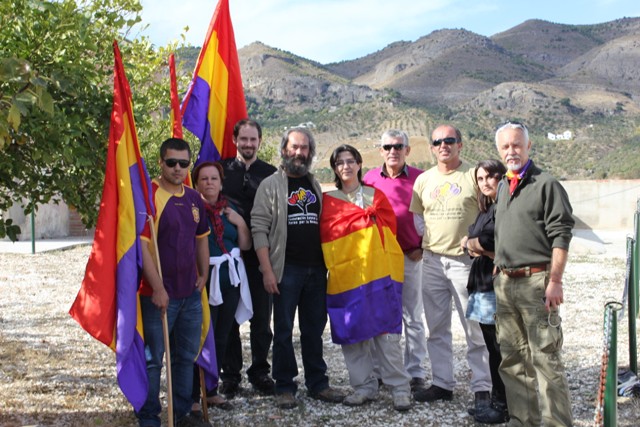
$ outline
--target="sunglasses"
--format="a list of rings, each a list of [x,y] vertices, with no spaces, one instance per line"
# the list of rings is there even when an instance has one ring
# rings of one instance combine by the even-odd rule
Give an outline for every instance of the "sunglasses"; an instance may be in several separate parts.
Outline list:
[[[452,145],[458,142],[457,138],[453,137],[448,137],[444,138],[438,139],[432,141],[432,145],[436,147],[440,146],[443,142],[447,145]]]
[[[515,128],[519,128],[524,130],[528,130],[525,124],[521,122],[517,121],[507,121],[503,123],[502,123],[496,127],[496,131],[498,131],[506,127]]]
[[[171,168],[176,167],[174,166],[179,165],[181,169],[186,169],[190,165],[190,161],[189,160],[168,158],[170,159],[165,159],[163,160],[166,165]]]
[[[394,144],[386,144],[381,147],[386,151],[391,151],[392,148],[398,151],[403,149],[406,146],[402,143],[398,143]]]

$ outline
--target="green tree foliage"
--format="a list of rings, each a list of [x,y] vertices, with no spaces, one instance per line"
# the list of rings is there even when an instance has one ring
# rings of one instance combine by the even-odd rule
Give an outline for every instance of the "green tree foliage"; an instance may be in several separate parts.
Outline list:
[[[142,152],[153,151],[153,160],[157,159],[157,143],[170,135],[168,116],[169,94],[167,59],[170,47],[155,49],[146,38],[129,36],[133,27],[140,22],[140,0],[67,0],[53,1],[31,0],[7,0],[0,3],[0,212],[6,211],[14,202],[26,205],[25,214],[37,203],[47,203],[56,195],[77,209],[87,226],[95,225],[104,175],[113,88],[113,41],[118,40],[133,94],[134,110]],[[0,237],[7,235],[15,237],[16,227],[0,218]]]

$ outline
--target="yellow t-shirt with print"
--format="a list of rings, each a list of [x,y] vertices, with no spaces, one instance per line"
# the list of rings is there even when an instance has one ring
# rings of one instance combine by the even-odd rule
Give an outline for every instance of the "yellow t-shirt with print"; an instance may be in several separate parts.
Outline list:
[[[421,174],[416,180],[414,185],[410,211],[423,216],[425,223],[425,231],[422,242],[422,248],[438,254],[450,256],[459,256],[464,254],[460,246],[461,238],[468,234],[468,228],[475,220],[479,211],[477,203],[477,187],[475,179],[475,168],[463,162],[460,167],[454,171],[446,174],[439,172],[436,166]]]

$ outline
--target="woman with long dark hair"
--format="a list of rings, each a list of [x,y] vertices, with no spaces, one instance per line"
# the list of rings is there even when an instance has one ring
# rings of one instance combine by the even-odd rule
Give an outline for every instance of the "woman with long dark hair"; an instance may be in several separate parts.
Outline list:
[[[474,258],[471,268],[467,287],[469,294],[469,299],[466,317],[479,322],[489,354],[489,362],[493,388],[490,403],[476,406],[472,412],[477,422],[490,424],[507,422],[508,416],[505,389],[504,384],[499,374],[499,367],[501,360],[500,349],[497,341],[494,316],[496,309],[496,298],[493,286],[493,278],[494,266],[493,262],[495,242],[494,235],[494,207],[499,183],[506,172],[506,168],[499,160],[483,160],[476,165],[475,175],[478,186],[477,200],[480,211],[474,223],[469,228],[469,235],[464,237],[461,242],[462,249]]]

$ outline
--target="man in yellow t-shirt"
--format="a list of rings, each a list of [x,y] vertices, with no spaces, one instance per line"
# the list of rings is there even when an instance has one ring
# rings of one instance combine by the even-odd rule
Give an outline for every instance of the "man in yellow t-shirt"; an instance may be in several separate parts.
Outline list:
[[[414,215],[418,233],[423,235],[422,244],[423,251],[423,301],[428,330],[427,348],[432,366],[432,384],[429,388],[418,390],[414,393],[414,400],[422,402],[453,399],[454,380],[451,324],[453,300],[466,335],[467,345],[467,360],[472,371],[471,390],[475,393],[476,407],[489,404],[492,385],[488,363],[488,355],[479,324],[465,318],[468,299],[467,282],[472,259],[460,248],[460,241],[478,214],[474,168],[463,162],[460,157],[463,145],[460,131],[451,125],[440,125],[433,131],[431,149],[437,160],[437,165],[420,175],[414,185],[410,210]]]

